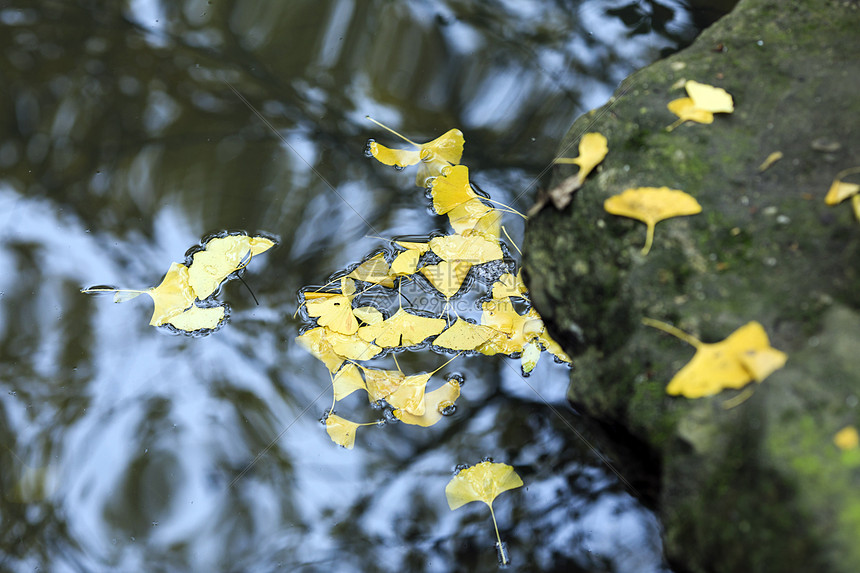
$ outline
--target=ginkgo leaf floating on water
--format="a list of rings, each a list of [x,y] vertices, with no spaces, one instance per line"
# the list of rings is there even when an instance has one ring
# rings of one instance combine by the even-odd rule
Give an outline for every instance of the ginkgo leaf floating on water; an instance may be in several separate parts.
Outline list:
[[[670,131],[685,121],[691,121],[706,124],[712,123],[714,118],[713,113],[732,113],[734,109],[732,97],[724,89],[689,80],[684,84],[689,97],[674,100],[667,105],[669,110],[680,118],[668,128]]]
[[[124,302],[143,294],[149,295],[154,303],[154,310],[149,324],[153,326],[170,325],[181,332],[191,332],[216,329],[226,319],[226,307],[214,302],[199,303],[210,298],[223,282],[247,266],[253,256],[260,254],[275,245],[274,241],[265,237],[252,237],[241,233],[211,237],[200,250],[193,253],[191,265],[173,262],[159,286],[144,290],[117,289],[110,287],[93,287],[80,291],[87,294],[114,292],[114,302]]]
[[[446,486],[445,493],[450,509],[454,510],[468,503],[475,501],[484,502],[489,507],[495,530],[502,564],[507,564],[508,560],[502,544],[492,504],[496,497],[503,492],[524,486],[523,482],[512,466],[505,464],[485,461],[470,467],[460,470]]]
[[[783,367],[787,359],[787,354],[771,347],[767,334],[760,323],[752,321],[734,331],[729,337],[719,343],[704,343],[670,325],[651,319],[645,318],[643,323],[678,337],[696,348],[696,352],[692,359],[672,378],[666,389],[668,394],[696,398],[713,395],[725,389],[739,389],[754,381],[760,382],[777,370]]]
[[[437,214],[442,215],[467,202],[478,198],[477,194],[473,191],[469,182],[469,176],[468,167],[461,165],[457,165],[450,168],[432,181],[430,189],[433,207]]]
[[[458,164],[462,156],[465,141],[462,132],[458,129],[452,129],[436,139],[424,144],[419,144],[414,142],[375,120],[367,118],[412,145],[414,149],[394,149],[386,147],[373,140],[369,140],[367,149],[370,154],[379,161],[384,164],[402,168],[420,163],[415,183],[420,187],[426,187],[428,179],[440,175],[443,169],[449,166]]]
[[[604,203],[605,210],[612,214],[636,219],[647,224],[646,242],[641,252],[644,256],[649,252],[653,241],[655,226],[657,222],[673,217],[698,214],[702,209],[700,204],[691,196],[679,190],[672,190],[665,186],[660,188],[646,187],[625,190],[619,195],[608,198]]]

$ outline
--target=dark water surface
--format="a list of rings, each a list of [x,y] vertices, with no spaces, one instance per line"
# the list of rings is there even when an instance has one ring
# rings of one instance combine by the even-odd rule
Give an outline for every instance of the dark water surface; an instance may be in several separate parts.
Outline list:
[[[518,361],[499,357],[459,358],[440,374],[461,373],[466,381],[456,414],[427,429],[396,424],[362,429],[352,452],[333,445],[318,421],[331,402],[327,369],[297,345],[296,293],[385,244],[369,235],[425,234],[446,229],[446,219],[432,216],[411,172],[396,172],[364,157],[366,138],[398,143],[363,117],[369,114],[420,142],[458,126],[466,135],[464,162],[492,197],[525,211],[534,199],[533,180],[551,160],[562,135],[576,116],[603,103],[626,74],[690,40],[695,31],[678,1],[509,1],[191,0],[177,1],[4,0],[0,2],[0,558],[0,571],[483,571],[497,568],[492,522],[482,503],[450,512],[443,493],[455,465],[489,457],[514,465],[527,486],[499,496],[494,507],[516,571],[663,571],[658,524],[573,432],[580,422],[564,401],[568,369],[544,358],[528,379],[520,377]],[[232,307],[230,324],[206,338],[174,335],[147,325],[152,307],[146,296],[120,305],[78,293],[91,284],[151,287],[205,235],[224,230],[273,233],[280,246],[253,260],[245,276],[260,304],[235,280],[220,295]],[[225,82],[229,82],[268,118],[288,147],[242,103]],[[504,221],[515,242],[521,239],[522,223],[513,218]],[[413,364],[426,369],[443,361],[429,353]]]

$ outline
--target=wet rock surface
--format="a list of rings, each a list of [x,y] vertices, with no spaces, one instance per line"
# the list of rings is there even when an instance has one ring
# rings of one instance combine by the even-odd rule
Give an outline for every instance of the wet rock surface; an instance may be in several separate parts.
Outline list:
[[[855,2],[808,0],[788,4],[772,0],[746,0],[703,33],[692,47],[629,76],[608,106],[579,118],[563,142],[558,155],[575,156],[579,136],[594,130],[608,137],[609,154],[562,212],[548,206],[529,220],[524,250],[528,285],[537,308],[575,363],[568,396],[579,409],[624,442],[605,445],[629,480],[640,492],[662,515],[668,559],[677,571],[859,571],[860,557],[860,451],[838,449],[832,439],[842,427],[860,424],[860,231],[849,201],[828,207],[823,199],[838,171],[860,165],[860,33],[860,10]],[[643,316],[669,322],[705,342],[719,342],[750,320],[762,323],[773,346],[789,354],[788,363],[750,391],[729,390],[698,400],[665,395],[666,383],[695,354],[692,346],[640,323]],[[691,193],[703,207],[702,214],[658,222],[653,249],[644,257],[645,225],[604,212],[603,201],[633,186],[665,186]],[[687,123],[667,132],[675,118],[665,105],[684,94],[684,79],[724,87],[734,97],[735,113],[717,115],[712,125]],[[559,166],[553,184],[576,172],[575,167]],[[759,166],[777,150],[783,157],[762,172]]]

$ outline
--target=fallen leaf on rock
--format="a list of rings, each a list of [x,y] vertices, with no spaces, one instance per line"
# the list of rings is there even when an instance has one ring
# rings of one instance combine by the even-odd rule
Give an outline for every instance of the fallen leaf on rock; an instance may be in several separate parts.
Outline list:
[[[860,173],[860,167],[854,167],[839,172],[831,185],[825,198],[825,203],[829,205],[836,205],[850,197],[852,200],[852,206],[857,220],[860,220],[860,191],[860,184],[848,182],[843,182],[843,178],[853,174]]]
[[[689,80],[684,84],[689,97],[676,99],[669,103],[667,108],[680,118],[666,129],[670,131],[685,121],[691,121],[706,124],[713,123],[713,113],[732,113],[734,109],[731,95],[721,88],[716,87]]]
[[[586,133],[579,142],[579,156],[576,158],[557,158],[553,161],[558,164],[576,164],[580,168],[576,176],[580,185],[584,182],[589,173],[604,159],[608,152],[607,138],[599,133]],[[556,207],[560,209],[564,207],[556,204]],[[552,191],[550,194],[552,198]]]
[[[762,163],[758,168],[758,172],[762,172],[766,170],[779,160],[783,158],[784,154],[780,151],[775,151],[768,155],[768,156]]]
[[[787,354],[771,347],[767,334],[760,323],[752,321],[739,328],[723,341],[716,343],[704,343],[668,324],[652,319],[644,318],[643,323],[673,335],[696,347],[696,352],[692,359],[672,378],[666,389],[668,394],[696,398],[713,395],[725,389],[739,389],[753,381],[760,382],[776,370],[783,367],[787,359]]]
[[[510,465],[485,461],[470,467],[460,470],[447,485],[445,491],[450,510],[454,510],[468,503],[475,501],[481,501],[489,506],[497,538],[497,546],[500,552],[502,564],[507,564],[508,560],[503,549],[492,505],[496,497],[503,492],[524,486],[522,480]]]
[[[644,256],[649,252],[653,241],[654,229],[657,222],[673,217],[698,214],[702,209],[699,203],[691,196],[679,190],[673,190],[666,187],[655,188],[651,187],[644,187],[625,190],[619,195],[608,198],[604,203],[605,210],[612,214],[636,219],[647,224],[646,242],[641,252]]]
[[[840,450],[853,450],[860,447],[860,435],[854,426],[846,426],[836,433],[833,438],[834,443]]]

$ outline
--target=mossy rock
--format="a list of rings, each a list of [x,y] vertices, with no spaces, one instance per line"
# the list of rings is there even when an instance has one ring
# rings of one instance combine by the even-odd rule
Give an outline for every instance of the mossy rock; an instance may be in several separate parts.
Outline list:
[[[525,267],[532,300],[556,337],[575,360],[568,397],[588,416],[622,430],[643,447],[640,460],[619,460],[620,470],[653,472],[652,476],[633,476],[632,483],[657,480],[660,486],[653,501],[664,523],[666,554],[678,571],[860,571],[860,451],[839,449],[832,438],[843,427],[860,423],[860,227],[849,201],[830,207],[822,200],[838,171],[860,165],[860,11],[857,2],[838,0],[742,0],[734,11],[705,31],[691,47],[628,77],[611,103],[578,119],[561,145],[560,154],[571,157],[583,132],[598,131],[608,138],[609,154],[562,212],[548,205],[528,221],[525,244]],[[695,400],[665,395],[667,383],[694,354],[692,346],[641,323],[643,316],[668,322],[706,342],[718,342],[749,321],[760,321],[774,346],[788,354],[787,364],[759,384]],[[701,214],[658,222],[653,249],[644,257],[645,225],[604,212],[603,203],[608,197],[637,186],[666,186],[692,194],[704,208]],[[670,100],[684,96],[684,79],[723,87],[734,97],[735,113],[717,115],[712,125],[686,123],[671,131],[665,129],[677,119],[665,107]],[[558,166],[553,185],[575,172],[576,167]],[[760,165],[777,150],[783,158],[761,172]]]

